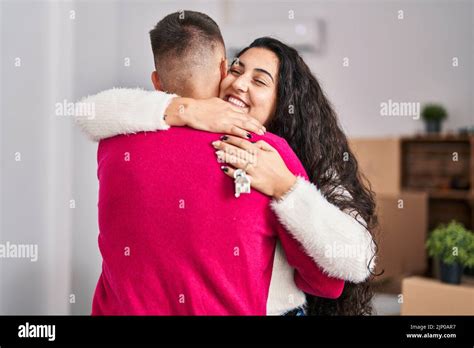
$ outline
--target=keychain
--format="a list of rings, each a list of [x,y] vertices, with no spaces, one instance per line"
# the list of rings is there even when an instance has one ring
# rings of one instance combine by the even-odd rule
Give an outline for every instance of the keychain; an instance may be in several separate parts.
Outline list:
[[[248,177],[245,171],[241,169],[237,169],[234,173],[235,195],[236,199],[237,198],[239,197],[241,193],[250,193],[251,191],[251,185],[250,187],[251,182],[250,177]]]

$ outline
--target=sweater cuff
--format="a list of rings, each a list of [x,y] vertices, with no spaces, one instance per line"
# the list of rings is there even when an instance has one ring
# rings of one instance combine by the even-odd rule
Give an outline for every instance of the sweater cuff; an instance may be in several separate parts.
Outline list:
[[[283,195],[278,199],[273,199],[271,205],[274,211],[278,214],[279,211],[288,213],[289,211],[294,209],[295,205],[295,200],[297,203],[299,197],[301,196],[300,192],[301,193],[308,189],[307,185],[310,184],[306,179],[298,175],[295,184]],[[317,199],[324,198],[319,190],[315,190],[316,192]]]
[[[165,113],[172,100],[179,95],[174,94],[162,93],[164,94],[158,93],[154,93],[153,98],[156,98],[156,109],[154,113],[157,119],[158,129],[163,130],[168,130],[170,127],[166,121],[166,115]]]

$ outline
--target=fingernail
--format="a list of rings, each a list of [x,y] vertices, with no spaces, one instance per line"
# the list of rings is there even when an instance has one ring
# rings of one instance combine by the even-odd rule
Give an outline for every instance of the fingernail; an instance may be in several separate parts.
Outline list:
[[[226,135],[224,135],[219,138],[224,141],[228,139],[228,136]]]
[[[225,171],[223,172],[228,172],[228,167],[224,166],[221,166],[221,170]]]
[[[264,133],[263,129],[259,129],[258,134],[260,135],[264,135]]]
[[[246,134],[247,138],[251,139],[252,137],[253,136],[249,133]]]
[[[218,141],[213,141],[212,144],[214,148],[218,148],[218,145],[221,143]]]
[[[218,156],[219,156],[223,155],[223,151],[221,150],[217,151],[214,153]]]

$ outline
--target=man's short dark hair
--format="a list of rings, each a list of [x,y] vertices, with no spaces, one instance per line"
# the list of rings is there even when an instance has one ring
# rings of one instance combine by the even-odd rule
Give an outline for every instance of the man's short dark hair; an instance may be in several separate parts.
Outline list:
[[[155,67],[160,76],[166,80],[166,74],[173,74],[173,80],[179,79],[180,72],[193,65],[204,66],[209,57],[212,57],[216,48],[222,48],[225,55],[224,41],[222,35],[218,26],[214,20],[205,14],[194,11],[180,11],[168,15],[158,22],[154,29],[150,31],[151,44],[154,56]],[[179,70],[174,68],[179,67]]]

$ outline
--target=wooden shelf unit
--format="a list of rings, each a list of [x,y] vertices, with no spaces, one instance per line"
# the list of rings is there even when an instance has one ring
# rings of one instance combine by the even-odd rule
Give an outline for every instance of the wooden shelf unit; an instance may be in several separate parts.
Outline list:
[[[436,135],[424,135],[426,136],[405,137],[401,138],[401,181],[402,189],[408,191],[425,191],[429,194],[428,227],[430,231],[440,223],[446,223],[454,219],[462,223],[471,230],[474,228],[474,136]]]

